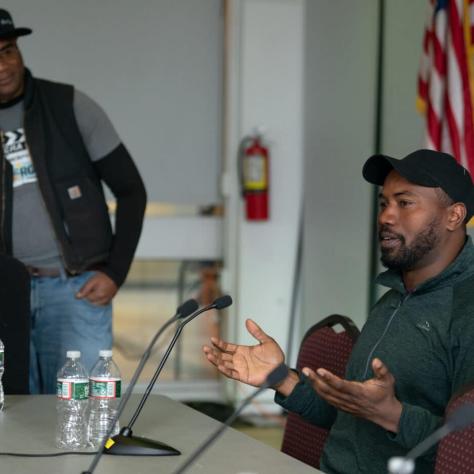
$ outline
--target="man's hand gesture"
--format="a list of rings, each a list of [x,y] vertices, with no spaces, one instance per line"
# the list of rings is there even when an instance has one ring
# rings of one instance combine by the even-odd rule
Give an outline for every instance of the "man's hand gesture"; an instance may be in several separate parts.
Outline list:
[[[302,372],[310,378],[317,393],[329,403],[339,409],[354,415],[371,421],[392,432],[397,432],[402,409],[402,405],[395,396],[395,379],[380,359],[375,358],[372,362],[374,377],[363,382],[355,382],[342,379],[324,369],[320,368],[316,372],[306,367]]]
[[[254,321],[247,319],[245,324],[248,331],[255,339],[259,341],[259,345],[249,346],[232,344],[217,338],[211,338],[212,347],[204,346],[203,350],[208,360],[217,367],[220,372],[228,377],[245,383],[257,387],[264,383],[268,374],[280,364],[284,362],[284,354],[280,347],[275,340],[266,334]]]

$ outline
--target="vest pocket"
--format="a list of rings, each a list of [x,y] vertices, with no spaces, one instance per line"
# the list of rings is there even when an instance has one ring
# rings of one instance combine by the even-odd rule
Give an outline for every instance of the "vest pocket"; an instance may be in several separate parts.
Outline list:
[[[110,249],[112,240],[112,231],[107,207],[100,183],[95,183],[88,177],[83,176],[60,181],[56,183],[56,189],[62,211],[65,235],[72,246],[73,251],[80,260],[86,261],[108,253]]]

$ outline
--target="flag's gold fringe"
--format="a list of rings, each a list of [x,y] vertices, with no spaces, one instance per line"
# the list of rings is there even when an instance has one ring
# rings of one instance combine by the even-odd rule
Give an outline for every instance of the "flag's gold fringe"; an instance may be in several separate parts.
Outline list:
[[[427,104],[425,100],[422,97],[418,96],[416,100],[416,108],[420,114],[425,115],[426,115],[427,111]]]

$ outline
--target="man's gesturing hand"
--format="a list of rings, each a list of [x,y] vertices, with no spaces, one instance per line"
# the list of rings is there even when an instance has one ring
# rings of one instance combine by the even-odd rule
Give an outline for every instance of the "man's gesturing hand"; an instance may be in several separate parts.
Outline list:
[[[374,377],[363,382],[348,381],[339,377],[324,369],[320,368],[315,372],[308,368],[303,368],[303,373],[310,378],[317,393],[329,403],[339,409],[354,415],[371,421],[392,432],[397,432],[402,409],[402,405],[395,396],[395,379],[380,359],[375,358],[372,362]]]
[[[264,383],[268,374],[280,364],[284,362],[284,355],[281,349],[274,339],[267,335],[253,320],[246,319],[246,327],[248,331],[255,339],[259,341],[259,345],[249,346],[232,344],[217,338],[211,338],[212,347],[204,346],[203,350],[208,360],[217,367],[220,372],[230,378],[255,386],[259,386]]]

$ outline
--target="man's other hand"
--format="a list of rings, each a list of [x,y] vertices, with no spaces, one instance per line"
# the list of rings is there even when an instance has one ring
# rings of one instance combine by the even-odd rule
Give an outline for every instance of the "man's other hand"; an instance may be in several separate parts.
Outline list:
[[[348,381],[337,376],[326,370],[321,368],[314,371],[308,368],[303,368],[303,373],[310,378],[317,393],[329,403],[339,409],[354,415],[371,421],[392,432],[397,432],[402,409],[402,405],[395,396],[395,379],[380,359],[375,358],[372,362],[374,377],[363,382]]]
[[[97,271],[92,277],[88,279],[81,289],[76,294],[76,298],[81,299],[85,298],[86,299],[93,304],[98,305],[106,305],[111,302],[111,301],[118,291],[118,287],[112,279],[104,273]]]

